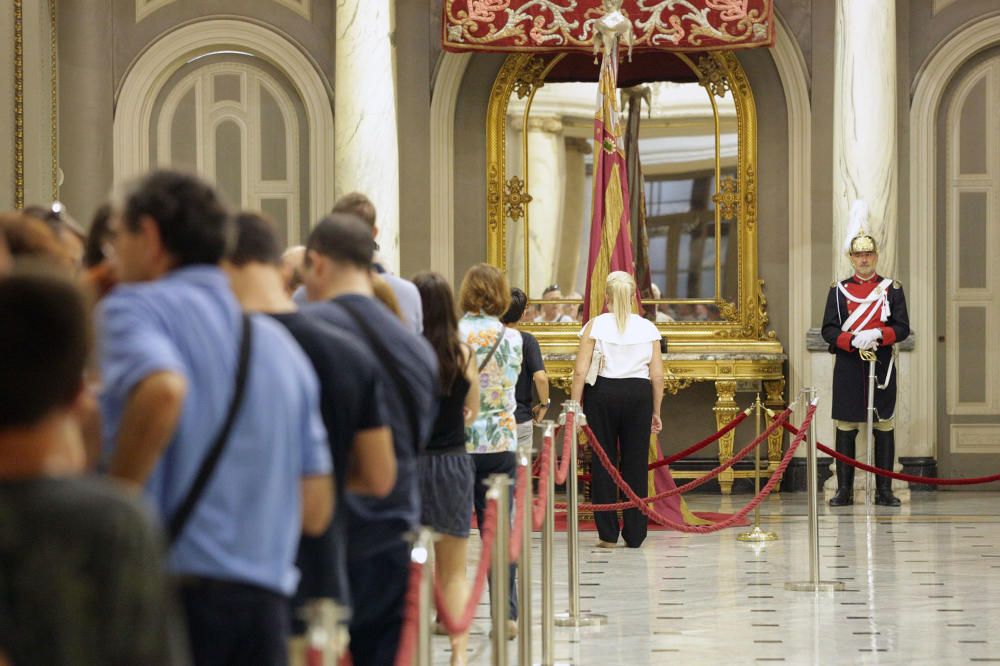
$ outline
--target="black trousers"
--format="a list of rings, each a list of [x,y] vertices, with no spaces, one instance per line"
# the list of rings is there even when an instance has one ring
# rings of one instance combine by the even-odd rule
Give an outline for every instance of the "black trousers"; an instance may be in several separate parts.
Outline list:
[[[482,525],[485,515],[487,486],[485,482],[491,474],[506,474],[513,480],[516,474],[517,461],[515,452],[501,452],[497,453],[474,454],[471,456],[475,466],[474,499],[474,506],[478,525]],[[512,564],[509,571],[509,586],[508,595],[509,619],[516,620],[518,616],[518,604],[516,580],[516,565]],[[511,485],[509,508],[513,506],[514,485]],[[490,576],[490,586],[492,581]]]
[[[193,662],[197,666],[244,666],[248,664],[258,664],[262,666],[285,666],[287,662],[287,641],[289,633],[289,603],[287,598],[277,593],[247,584],[196,577],[179,578],[180,595],[185,612]]]
[[[584,389],[583,406],[589,426],[612,462],[616,464],[623,478],[639,497],[646,497],[648,488],[648,453],[651,429],[652,405],[651,385],[649,380],[636,378],[614,379],[598,377],[596,383]],[[591,466],[591,498],[594,503],[613,503],[618,501],[617,485],[595,456]],[[621,534],[627,547],[638,548],[647,536],[647,518],[637,509],[628,509],[623,512]],[[619,536],[619,524],[617,512],[602,511],[594,513],[600,540],[616,544]]]
[[[410,546],[400,538],[400,543],[369,557],[348,562],[353,608],[349,627],[351,656],[356,666],[378,666],[394,663],[399,644],[405,609],[405,601],[409,578]]]

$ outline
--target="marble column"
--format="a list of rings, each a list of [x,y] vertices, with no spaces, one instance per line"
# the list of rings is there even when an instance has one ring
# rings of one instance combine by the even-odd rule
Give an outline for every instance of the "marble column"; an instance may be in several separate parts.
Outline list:
[[[74,216],[82,223],[86,224],[111,191],[114,177],[113,154],[114,84],[112,60],[112,13],[111,0],[93,0],[87,3],[64,2],[59,4],[58,28],[59,38],[59,164],[64,176],[59,197]]]
[[[882,275],[895,276],[897,249],[897,66],[895,1],[890,0],[837,0],[835,32],[835,64],[833,172],[835,278],[850,276],[852,269],[843,249],[851,202],[856,199],[866,200],[870,211],[870,232],[875,236],[880,252],[878,270]]]
[[[340,196],[352,191],[364,192],[373,202],[377,210],[378,242],[385,267],[394,272],[399,271],[399,161],[395,72],[395,53],[392,34],[394,29],[394,0],[336,0],[335,95],[335,196]]]
[[[586,205],[586,198],[592,196],[586,185],[586,167],[585,158],[593,152],[592,141],[583,138],[567,137],[565,141],[565,180],[563,202],[563,219],[557,246],[557,282],[562,286],[564,296],[576,289],[581,265],[581,242],[585,228],[589,230],[589,220],[584,220]]]
[[[895,278],[898,240],[897,87],[896,9],[894,0],[837,0],[835,26],[835,58],[833,168],[834,234],[833,238],[835,278],[847,277],[854,270],[843,250],[850,206],[854,199],[863,199],[871,210],[867,229],[875,237],[879,250],[878,273]],[[896,470],[901,469],[897,457],[914,455],[920,444],[911,435],[906,425],[913,386],[910,382],[900,381],[898,386],[896,420]],[[859,434],[857,450],[860,456],[864,451],[863,436]],[[813,374],[815,384],[819,385],[821,374]],[[904,494],[897,492],[905,502]]]
[[[507,274],[510,285],[526,291],[525,258],[525,246],[526,218],[522,216],[515,220],[508,217],[506,223],[506,248]],[[509,122],[505,137],[505,159],[506,163],[505,176],[509,180],[514,177],[524,180],[523,163],[523,137],[524,127],[523,116],[519,112],[509,116]]]
[[[528,192],[533,197],[529,205],[528,243],[529,297],[540,298],[543,289],[555,281],[557,246],[563,221],[563,207],[565,183],[565,150],[562,132],[563,126],[560,119],[552,116],[538,117],[529,117],[527,129],[528,163]]]

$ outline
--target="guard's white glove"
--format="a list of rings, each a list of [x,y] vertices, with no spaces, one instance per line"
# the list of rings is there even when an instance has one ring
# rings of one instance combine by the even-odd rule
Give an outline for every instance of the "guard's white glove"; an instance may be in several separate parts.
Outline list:
[[[851,343],[853,347],[862,350],[872,350],[878,348],[878,341],[882,336],[881,329],[869,329],[856,333],[852,338]]]

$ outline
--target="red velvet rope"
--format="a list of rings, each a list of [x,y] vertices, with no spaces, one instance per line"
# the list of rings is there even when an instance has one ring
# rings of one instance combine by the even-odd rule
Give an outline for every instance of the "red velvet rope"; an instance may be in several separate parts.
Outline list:
[[[420,586],[424,565],[411,561],[409,569],[409,579],[405,602],[404,620],[400,640],[395,659],[395,666],[411,666],[414,662],[414,655],[417,645],[420,608],[419,603]]]
[[[434,587],[435,602],[438,613],[438,619],[450,635],[464,634],[470,627],[474,618],[475,611],[483,592],[491,562],[491,557],[497,522],[496,500],[489,499],[486,508],[483,523],[480,527],[482,542],[481,554],[472,589],[463,613],[457,618],[450,614],[442,591],[436,580]]]
[[[743,411],[721,429],[715,433],[682,451],[649,464],[647,469],[651,471],[670,464],[687,457],[696,452],[717,441],[726,435],[734,429],[748,417],[749,411]],[[582,481],[588,481],[592,480],[592,475],[588,474],[581,474],[578,478]]]
[[[687,492],[704,484],[713,479],[747,455],[769,437],[791,414],[791,407],[775,417],[775,421],[750,443],[721,465],[702,476],[682,486],[645,498],[642,502],[653,502]],[[611,462],[606,453],[598,443],[592,432],[588,427],[586,431],[590,445],[607,471],[622,489],[622,484],[627,485],[617,469]],[[607,504],[580,504],[578,508],[582,510],[601,511],[621,510],[635,507],[632,501]],[[566,503],[558,503],[556,507],[562,509],[566,508]]]
[[[560,485],[566,482],[569,470],[570,446],[575,445],[574,438],[575,430],[575,413],[571,411],[566,413],[565,424],[562,428],[563,432],[563,444],[562,457],[556,470],[555,475],[555,484]]]
[[[702,534],[715,532],[729,527],[741,521],[763,501],[772,491],[774,487],[780,480],[791,461],[794,453],[805,437],[805,430],[796,435],[775,471],[761,490],[747,505],[725,520],[709,525],[693,526],[673,521],[659,513],[644,502],[624,480],[614,467],[588,427],[584,430],[592,441],[592,447],[619,487],[631,501],[630,506],[637,508],[652,521],[682,532]],[[816,407],[813,403],[808,409],[803,425],[803,429],[807,428],[815,413]],[[789,409],[777,418],[786,418]],[[776,424],[783,421],[775,421]]]
[[[537,461],[539,468],[539,492],[537,496],[533,498],[533,506],[532,517],[533,523],[532,528],[536,530],[541,528],[544,520],[545,506],[548,497],[549,487],[547,480],[551,467],[552,439],[551,435],[546,435],[543,439],[541,452]]]
[[[1000,474],[979,477],[947,479],[943,478],[917,476],[886,470],[868,465],[831,449],[819,442],[815,442],[818,450],[842,462],[864,471],[891,478],[914,483],[933,485],[975,485],[1000,481]],[[783,427],[790,432],[798,433],[802,428],[796,429],[793,425],[785,423]]]

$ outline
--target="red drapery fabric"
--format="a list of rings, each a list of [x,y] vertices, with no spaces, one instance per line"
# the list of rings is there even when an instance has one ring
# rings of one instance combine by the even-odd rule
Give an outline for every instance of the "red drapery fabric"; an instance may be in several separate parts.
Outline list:
[[[558,52],[591,50],[595,20],[603,14],[601,0],[444,0],[442,27],[442,45],[448,51]],[[632,21],[635,50],[672,51],[697,51],[772,46],[775,34],[772,0],[688,0],[684,2],[650,2],[646,0],[622,0],[622,12]]]
[[[582,321],[587,321],[605,310],[605,285],[608,274],[614,271],[634,272],[630,222],[628,176],[623,143],[623,132],[619,107],[617,83],[618,58],[614,55],[602,58],[594,127],[593,201],[586,288]]]

